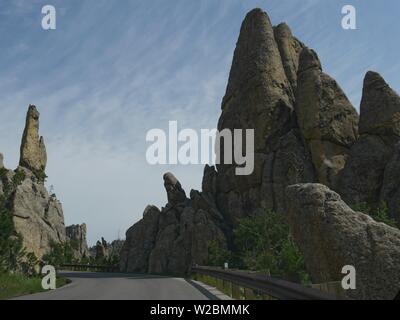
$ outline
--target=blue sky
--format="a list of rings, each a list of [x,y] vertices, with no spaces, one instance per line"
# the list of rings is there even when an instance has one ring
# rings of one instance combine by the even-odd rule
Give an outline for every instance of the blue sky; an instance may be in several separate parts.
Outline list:
[[[296,36],[319,54],[325,71],[337,80],[353,103],[358,109],[364,75],[367,70],[379,71],[395,90],[399,91],[400,62],[398,57],[400,26],[400,1],[350,0],[346,1],[306,0],[140,0],[24,0],[0,0],[0,151],[5,155],[5,163],[10,169],[17,166],[25,114],[29,103],[37,105],[41,115],[41,133],[45,138],[48,154],[48,185],[54,185],[55,191],[63,204],[66,224],[87,222],[90,243],[102,236],[109,240],[124,236],[125,230],[141,217],[146,204],[165,205],[166,199],[161,175],[168,170],[174,172],[186,190],[200,189],[203,166],[151,166],[146,163],[146,132],[153,128],[167,128],[169,120],[177,120],[180,128],[215,128],[234,50],[241,23],[247,11],[255,7],[266,9],[274,25],[286,20]],[[357,30],[342,30],[341,25],[341,7],[346,4],[353,4],[357,10]],[[41,28],[41,7],[47,4],[55,6],[57,13],[57,30],[45,31]]]

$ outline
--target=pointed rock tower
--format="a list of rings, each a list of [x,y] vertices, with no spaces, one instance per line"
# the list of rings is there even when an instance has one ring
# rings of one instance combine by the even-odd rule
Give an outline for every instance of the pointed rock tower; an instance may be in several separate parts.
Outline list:
[[[45,176],[44,172],[47,160],[45,147],[43,142],[43,138],[39,136],[38,132],[39,128],[39,113],[35,106],[30,105],[26,117],[26,124],[22,138],[21,149],[20,166],[14,171],[3,168],[0,178],[0,194],[3,201],[0,202],[1,206],[6,206],[7,210],[12,216],[14,230],[14,234],[19,234],[22,238],[22,242],[26,252],[34,253],[38,259],[50,251],[52,242],[59,243],[66,241],[66,233],[62,206],[55,196],[49,194],[44,184]]]
[[[284,211],[285,205],[283,197],[285,187],[289,184],[300,182],[312,182],[314,178],[314,171],[308,150],[305,149],[296,120],[294,112],[294,94],[297,84],[298,57],[304,45],[293,37],[288,26],[283,23],[274,29],[267,14],[260,9],[253,9],[244,19],[235,51],[226,92],[222,105],[222,113],[218,123],[218,130],[229,129],[254,129],[255,137],[255,170],[250,176],[236,176],[235,165],[223,164],[225,158],[221,155],[221,164],[217,166],[217,184],[216,199],[218,206],[230,225],[235,225],[236,221],[242,217],[253,214],[260,210],[272,209],[278,211]]]
[[[46,167],[47,161],[47,155],[43,137],[39,137],[39,113],[34,105],[30,105],[27,114],[26,119],[26,123],[22,139],[20,150],[20,166],[27,168],[36,173],[40,172],[44,172]]]
[[[368,72],[365,77],[364,81],[363,94],[360,109],[360,121],[359,125],[360,137],[351,149],[350,158],[339,179],[338,185],[336,189],[348,204],[360,204],[364,203],[373,206],[378,206],[382,200],[388,202],[392,201],[390,195],[394,192],[392,183],[396,177],[392,175],[397,164],[392,163],[387,172],[391,172],[390,177],[385,174],[385,170],[390,160],[395,158],[396,145],[400,140],[400,98],[396,92],[390,88],[380,75],[374,72]]]

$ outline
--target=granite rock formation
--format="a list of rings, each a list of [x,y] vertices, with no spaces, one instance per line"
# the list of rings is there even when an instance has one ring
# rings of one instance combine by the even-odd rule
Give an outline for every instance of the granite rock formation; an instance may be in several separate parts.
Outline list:
[[[352,298],[361,299],[394,299],[400,288],[400,230],[375,221],[367,215],[354,211],[342,200],[338,194],[321,184],[300,184],[287,187],[288,213],[288,219],[292,233],[297,243],[304,254],[307,267],[314,281],[321,283],[335,280],[340,282],[343,277],[342,270],[343,266],[350,265],[356,268],[356,290],[348,290],[347,294]]]
[[[337,281],[337,268],[342,264],[367,254],[370,260],[374,254],[381,260],[369,265],[362,260],[359,264],[362,273],[359,297],[388,297],[391,289],[379,288],[378,280],[367,286],[365,281],[382,270],[392,272],[400,267],[387,253],[398,254],[397,230],[376,222],[361,213],[356,213],[347,207],[337,194],[326,189],[318,195],[332,197],[340,215],[337,220],[332,212],[327,213],[335,224],[331,230],[320,221],[325,214],[317,208],[315,220],[305,218],[307,205],[313,210],[318,197],[295,207],[292,201],[300,201],[301,188],[292,188],[288,197],[286,190],[289,185],[321,183],[334,190],[349,204],[360,204],[365,201],[371,207],[384,200],[388,205],[392,216],[399,219],[400,188],[399,145],[399,97],[376,72],[368,72],[365,78],[360,118],[338,83],[323,71],[317,54],[294,37],[286,23],[273,27],[266,13],[257,8],[248,13],[242,25],[235,51],[226,92],[222,102],[222,112],[218,122],[218,129],[255,129],[255,161],[254,172],[247,176],[235,175],[236,164],[224,164],[224,139],[221,146],[220,163],[214,167],[206,166],[203,177],[202,192],[192,191],[188,200],[178,181],[170,173],[163,177],[169,201],[165,208],[147,207],[142,220],[129,229],[121,257],[121,269],[129,271],[164,273],[185,273],[193,263],[207,263],[207,253],[210,240],[218,240],[224,247],[233,248],[232,231],[240,218],[271,210],[286,215],[289,209],[291,224],[301,247],[305,252],[307,265],[316,281]],[[355,242],[340,254],[343,239],[350,239]],[[316,239],[322,238],[325,226],[329,234],[328,241],[321,240],[319,248]],[[332,255],[322,264],[317,263],[319,258],[324,259],[324,253]],[[387,278],[397,281],[396,274]],[[315,248],[316,257],[309,256]],[[350,220],[343,217],[347,212]],[[382,281],[383,287],[388,281]]]
[[[64,218],[61,203],[56,199],[55,195],[50,195],[44,185],[45,171],[47,158],[43,138],[39,137],[39,113],[34,105],[30,105],[27,114],[25,127],[21,144],[20,166],[15,170],[7,170],[2,166],[1,182],[0,192],[7,208],[12,215],[14,227],[14,232],[21,235],[23,239],[23,245],[27,252],[32,252],[39,258],[50,251],[50,243],[54,242],[58,243],[66,241]]]
[[[234,226],[239,218],[249,215],[256,214],[258,210],[271,209],[284,212],[285,204],[281,196],[286,186],[291,183],[314,181],[315,175],[310,153],[306,148],[294,114],[297,73],[299,54],[305,46],[293,36],[287,25],[283,24],[273,28],[267,14],[258,8],[248,13],[243,23],[235,51],[226,92],[222,102],[222,113],[218,123],[218,130],[229,129],[254,129],[255,137],[255,170],[250,176],[235,176],[235,165],[223,164],[225,155],[221,154],[221,164],[217,165],[216,182],[216,199],[217,205],[229,225]]]
[[[341,174],[337,185],[335,189],[341,194],[346,203],[351,204],[365,203],[371,206],[378,206],[383,200],[390,205],[390,211],[392,216],[397,218],[399,222],[398,209],[395,204],[398,199],[396,195],[397,186],[400,181],[395,172],[397,152],[396,146],[400,140],[400,98],[396,92],[392,90],[379,74],[372,72],[367,72],[364,81],[363,94],[360,109],[359,138],[352,147],[350,153],[350,158]]]
[[[28,252],[33,252],[39,258],[49,251],[52,242],[59,243],[66,241],[64,217],[61,203],[53,196],[49,195],[42,181],[37,180],[36,176],[30,171],[24,168],[19,168],[19,172],[25,172],[25,178],[16,188],[12,196],[12,209],[15,231],[23,236],[23,244]]]
[[[193,264],[206,264],[208,259],[208,247],[213,240],[226,247],[225,234],[220,226],[223,222],[222,216],[216,208],[212,194],[207,192],[202,193],[192,190],[189,200],[187,197],[178,180],[169,172],[164,176],[164,185],[167,192],[168,203],[160,210],[154,206],[149,206],[144,210],[143,218],[128,230],[126,234],[126,240],[121,252],[121,260],[120,265],[121,269],[130,272],[168,273],[173,274],[183,274],[188,272]],[[212,190],[212,181],[203,181],[203,185],[207,185],[206,189]],[[205,170],[212,170],[208,166]]]
[[[311,153],[312,159],[316,172],[318,181],[326,185],[330,186],[334,184],[338,175],[346,163],[349,154],[350,148],[357,138],[358,114],[334,79],[330,77],[322,72],[321,64],[315,52],[307,48],[303,48],[299,59],[298,80],[298,84],[296,98],[296,110],[298,125]]]
[[[46,151],[43,138],[39,136],[39,113],[34,105],[30,105],[26,117],[26,124],[21,142],[19,167],[15,170],[9,170],[4,167],[2,154],[0,157],[0,201],[1,207],[5,209],[1,214],[8,214],[12,215],[14,233],[22,236],[24,249],[29,253],[34,253],[36,257],[40,259],[51,250],[51,243],[63,243],[68,240],[66,236],[66,231],[62,206],[60,202],[54,194],[50,194],[44,185],[46,164],[47,160]]]
[[[27,114],[25,128],[23,134],[20,151],[20,166],[27,168],[34,172],[44,171],[46,167],[47,161],[47,155],[43,137],[41,135],[39,138],[39,113],[34,105],[30,105]]]
[[[73,225],[69,226],[66,227],[66,236],[68,240],[71,244],[73,250],[74,258],[78,260],[83,259],[81,258],[89,257],[89,249],[87,243],[86,234],[87,236],[87,231],[86,224],[82,224],[80,225],[76,224],[78,225]]]

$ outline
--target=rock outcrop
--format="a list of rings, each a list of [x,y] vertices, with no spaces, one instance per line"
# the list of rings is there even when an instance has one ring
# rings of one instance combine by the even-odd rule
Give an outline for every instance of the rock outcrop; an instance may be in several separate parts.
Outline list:
[[[221,164],[217,164],[216,185],[216,199],[218,207],[231,227],[242,217],[254,214],[259,210],[270,209],[283,212],[285,205],[281,195],[287,185],[296,182],[312,182],[315,175],[309,152],[305,147],[296,120],[294,109],[298,62],[298,57],[304,45],[292,36],[288,25],[282,24],[274,29],[267,14],[258,8],[248,13],[242,25],[233,60],[226,92],[222,102],[222,113],[218,123],[218,130],[229,129],[254,129],[255,137],[255,170],[250,176],[236,176],[235,165],[224,164],[224,156],[221,152]]]
[[[314,281],[320,283],[342,279],[345,276],[341,273],[343,266],[350,265],[356,268],[356,290],[348,290],[347,293],[350,297],[358,299],[394,299],[400,288],[400,230],[375,221],[367,215],[354,211],[342,200],[338,194],[321,184],[301,184],[288,187],[287,191],[288,209],[288,219],[293,236],[304,255],[307,267]]]
[[[360,109],[360,137],[352,147],[350,153],[350,158],[340,176],[335,190],[341,194],[346,203],[353,204],[365,203],[371,206],[378,206],[382,200],[390,204],[391,215],[398,218],[398,209],[396,205],[396,188],[400,181],[395,171],[397,154],[396,147],[400,140],[400,97],[387,84],[380,75],[374,72],[367,72],[364,81],[363,94]]]
[[[337,280],[341,269],[345,264],[355,264],[360,273],[357,297],[368,298],[375,297],[388,298],[392,292],[398,278],[398,231],[353,211],[338,196],[350,204],[366,203],[373,206],[384,200],[388,205],[391,215],[399,219],[400,190],[399,97],[377,73],[369,72],[365,77],[360,118],[338,83],[323,71],[317,54],[294,37],[286,23],[273,28],[267,14],[258,8],[248,13],[242,25],[235,51],[226,92],[222,102],[222,113],[218,122],[218,129],[254,129],[254,172],[247,176],[236,175],[237,164],[224,164],[225,139],[221,141],[220,162],[215,167],[205,166],[201,192],[192,191],[188,200],[179,182],[170,174],[163,176],[168,198],[166,208],[147,207],[142,220],[129,229],[121,257],[121,269],[134,272],[181,273],[188,271],[193,263],[206,264],[209,242],[215,241],[233,250],[233,231],[239,219],[272,210],[285,215],[290,211],[290,221],[300,246],[306,255],[307,265],[315,280],[320,282]],[[301,187],[291,187],[288,197],[286,190],[288,186],[306,183],[323,183],[309,197]],[[391,274],[385,281],[383,271]],[[366,284],[374,274],[377,278]],[[327,207],[318,207],[322,201]],[[314,249],[317,257],[312,257]],[[351,244],[345,248],[346,241]]]
[[[97,262],[104,263],[104,260],[108,260],[108,262],[115,263],[115,261],[119,261],[122,249],[125,242],[124,240],[115,240],[109,243],[102,237],[100,241],[97,241],[94,247],[89,248],[89,255],[97,261]]]
[[[387,204],[391,217],[397,221],[400,227],[400,141],[395,147],[393,154],[390,159],[385,168],[382,186],[380,194],[380,201]]]
[[[46,163],[47,161],[46,150],[43,138],[39,136],[39,113],[34,105],[30,105],[26,117],[26,124],[21,142],[19,167],[15,170],[9,170],[4,167],[2,154],[0,157],[0,203],[2,210],[1,214],[11,214],[13,223],[14,235],[19,234],[22,238],[25,251],[29,253],[34,253],[36,257],[40,259],[51,250],[51,243],[63,243],[68,240],[66,236],[66,231],[62,206],[54,194],[49,194],[44,184]]]
[[[16,188],[12,196],[12,211],[15,231],[23,236],[23,244],[28,252],[32,252],[39,258],[50,251],[51,242],[60,243],[66,241],[64,217],[61,203],[53,196],[49,195],[47,190],[42,182],[37,180],[36,176],[30,170],[21,167],[13,176],[20,175],[22,171],[25,177]]]
[[[301,53],[299,62],[297,94],[296,95],[296,112],[299,127],[311,153],[313,162],[317,175],[317,180],[326,185],[331,186],[335,184],[338,175],[345,165],[348,158],[349,150],[357,138],[358,114],[334,79],[323,73],[320,62],[315,52],[305,47]]]
[[[41,135],[39,138],[39,113],[34,105],[30,105],[27,114],[26,119],[26,123],[22,139],[20,151],[20,166],[27,168],[34,172],[44,172],[47,162],[47,155],[43,137]]]
[[[126,234],[126,240],[121,252],[121,259],[120,266],[122,270],[130,272],[166,273],[175,274],[184,274],[188,272],[193,264],[205,264],[208,260],[208,249],[211,242],[216,241],[226,247],[226,239],[223,231],[219,226],[223,221],[222,217],[208,193],[202,193],[195,191],[191,192],[190,199],[186,198],[185,193],[179,182],[170,172],[164,175],[164,185],[167,192],[168,202],[166,206],[160,210],[153,206],[148,206],[145,210],[142,219],[128,230]],[[210,181],[203,181],[204,185],[209,185],[209,189],[213,189]]]
[[[78,260],[83,259],[81,258],[89,257],[89,249],[87,243],[87,237],[86,239],[87,231],[86,224],[77,225],[79,224],[75,225],[67,226],[66,229],[66,236],[68,240],[71,244],[71,246],[73,250],[74,258]]]
[[[96,243],[95,250],[95,259],[97,260],[101,260],[107,258],[108,258],[108,245],[104,238],[101,238],[101,241],[97,241]]]
[[[63,212],[61,204],[54,195],[50,195],[44,185],[46,161],[46,150],[43,142],[43,138],[39,137],[39,113],[35,106],[30,105],[27,113],[26,122],[21,145],[21,155],[19,167],[14,171],[5,169],[1,162],[2,173],[1,176],[0,190],[3,196],[4,205],[13,217],[14,233],[22,236],[24,249],[28,252],[33,252],[39,260],[44,254],[48,253],[52,242],[59,243],[66,241],[65,229]]]

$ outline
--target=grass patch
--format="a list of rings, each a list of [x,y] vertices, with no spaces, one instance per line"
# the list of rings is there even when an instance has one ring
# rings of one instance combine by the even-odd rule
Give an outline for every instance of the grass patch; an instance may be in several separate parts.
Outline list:
[[[41,284],[41,278],[35,277],[29,278],[22,275],[16,274],[0,274],[0,299],[7,299],[23,295],[31,294],[43,291]]]
[[[27,277],[23,275],[19,274],[6,274],[2,273],[4,274],[0,274],[0,299],[8,299],[19,296],[32,294],[35,293],[44,292],[41,285],[42,278],[38,277]],[[58,277],[56,284],[57,288],[61,287],[71,282],[69,279]]]

